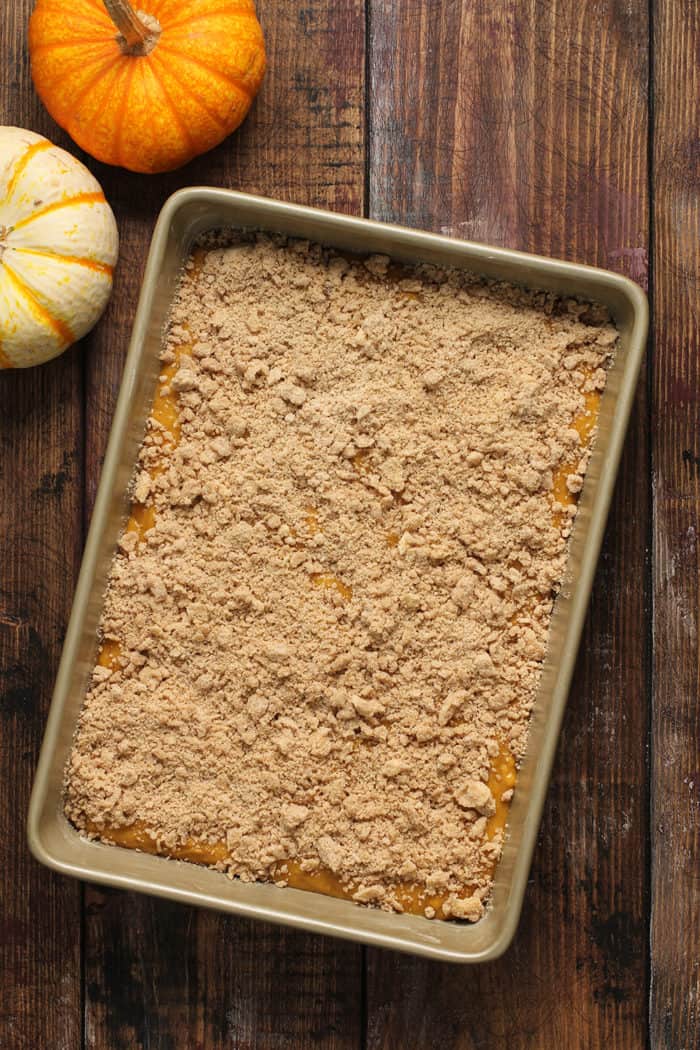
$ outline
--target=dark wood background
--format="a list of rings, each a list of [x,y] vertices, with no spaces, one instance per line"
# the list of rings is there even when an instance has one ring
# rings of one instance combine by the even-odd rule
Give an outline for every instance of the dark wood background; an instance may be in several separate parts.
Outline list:
[[[700,3],[681,0],[259,0],[269,50],[269,72],[254,111],[238,135],[176,174],[145,179],[86,161],[101,181],[117,215],[123,244],[115,291],[105,319],[83,344],[39,370],[0,374],[0,1047],[4,1050],[279,1050],[501,1050],[641,1050],[697,1050],[700,1044],[700,710],[698,702],[698,556],[700,341]],[[173,189],[196,182],[231,187],[609,267],[647,286],[653,308],[653,340],[640,387],[519,932],[507,955],[495,964],[470,968],[439,965],[78,884],[43,871],[27,854],[24,829],[29,791],[122,367],[149,238],[158,209]],[[31,0],[11,0],[0,12],[0,123],[27,126],[78,152],[43,110],[32,90],[25,41]]]

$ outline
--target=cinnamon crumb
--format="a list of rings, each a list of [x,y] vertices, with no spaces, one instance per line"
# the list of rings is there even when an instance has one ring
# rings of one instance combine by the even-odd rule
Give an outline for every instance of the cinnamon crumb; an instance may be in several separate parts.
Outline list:
[[[423,265],[393,281],[384,255],[355,263],[317,246],[258,235],[208,247],[200,272],[186,271],[173,309],[164,362],[187,337],[195,345],[170,382],[178,397],[180,438],[161,471],[162,429],[152,420],[140,452],[133,497],[155,507],[155,524],[142,540],[124,533],[112,567],[100,631],[121,648],[114,666],[94,669],[66,776],[66,813],[80,829],[143,826],[162,844],[227,843],[228,859],[217,866],[246,879],[290,880],[279,865],[294,860],[303,872],[331,871],[360,903],[401,911],[400,883],[444,896],[444,916],[473,921],[482,916],[502,838],[490,840],[487,821],[497,806],[488,782],[493,757],[505,745],[520,759],[541,673],[554,597],[563,575],[574,507],[553,514],[552,477],[564,462],[579,464],[566,480],[569,493],[579,492],[588,460],[572,422],[584,410],[584,376],[600,391],[615,343],[616,331],[599,312],[589,324],[583,305]]]

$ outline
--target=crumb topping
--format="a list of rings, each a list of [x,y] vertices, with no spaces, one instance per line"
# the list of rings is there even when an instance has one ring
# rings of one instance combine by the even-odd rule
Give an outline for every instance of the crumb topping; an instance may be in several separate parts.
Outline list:
[[[171,316],[158,397],[177,403],[177,439],[155,412],[149,422],[132,488],[135,504],[153,509],[148,530],[124,529],[111,573],[100,631],[113,656],[95,667],[67,771],[66,814],[83,831],[144,827],[165,851],[190,842],[226,845],[218,867],[244,879],[288,880],[289,864],[305,873],[330,872],[358,902],[402,910],[401,885],[441,897],[441,916],[477,920],[483,913],[503,839],[489,821],[513,793],[489,787],[494,760],[505,751],[520,759],[539,682],[553,602],[564,573],[568,539],[590,451],[575,422],[603,388],[617,334],[602,309],[425,265],[400,271],[383,255],[352,261],[317,245],[261,235],[239,235],[234,243],[213,242],[187,267]]]

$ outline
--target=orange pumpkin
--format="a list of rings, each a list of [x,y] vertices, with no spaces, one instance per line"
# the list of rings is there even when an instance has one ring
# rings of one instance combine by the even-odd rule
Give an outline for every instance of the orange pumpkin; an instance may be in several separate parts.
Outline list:
[[[218,144],[243,121],[260,86],[265,68],[265,47],[253,0],[140,0],[142,10],[134,11],[128,0],[37,0],[29,28],[29,46],[34,84],[48,111],[82,148],[101,161],[136,171],[152,173],[174,169]]]

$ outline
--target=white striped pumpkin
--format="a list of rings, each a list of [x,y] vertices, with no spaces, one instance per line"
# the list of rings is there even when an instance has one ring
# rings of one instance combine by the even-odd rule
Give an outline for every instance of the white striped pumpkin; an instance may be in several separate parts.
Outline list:
[[[6,126],[0,127],[0,368],[20,368],[39,364],[56,356],[89,331],[101,315],[111,293],[112,275],[118,252],[118,234],[114,216],[96,179],[81,162],[43,137],[28,130]]]

